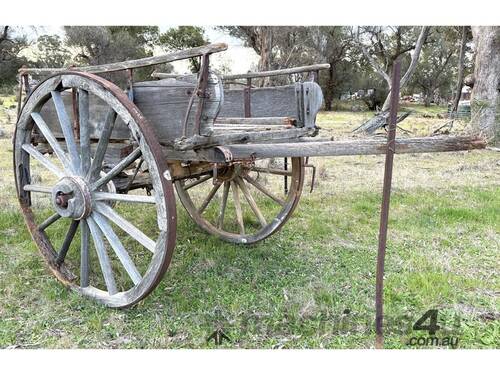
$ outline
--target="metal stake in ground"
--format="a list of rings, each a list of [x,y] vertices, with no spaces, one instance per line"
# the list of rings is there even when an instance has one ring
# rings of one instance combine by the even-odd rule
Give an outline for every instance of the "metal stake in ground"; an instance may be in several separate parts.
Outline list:
[[[387,237],[389,209],[391,188],[394,155],[395,151],[395,142],[397,115],[400,86],[400,76],[401,64],[398,59],[393,66],[392,79],[390,105],[390,111],[389,126],[387,138],[387,145],[385,165],[382,200],[377,260],[376,281],[376,348],[383,348],[383,283],[385,256]]]

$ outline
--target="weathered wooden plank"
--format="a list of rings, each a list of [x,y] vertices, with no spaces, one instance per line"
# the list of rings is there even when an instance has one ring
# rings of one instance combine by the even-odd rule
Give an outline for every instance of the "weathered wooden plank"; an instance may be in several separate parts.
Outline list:
[[[135,98],[135,103],[147,119],[154,129],[159,139],[164,142],[173,142],[174,139],[182,136],[184,120],[191,96],[197,85],[196,76],[188,76],[176,80],[172,79],[160,81],[148,81],[134,86]],[[200,123],[200,133],[204,135],[210,135],[212,130],[212,125],[220,110],[223,95],[221,82],[216,75],[211,74],[209,78],[208,85],[206,92],[208,97],[204,99],[203,110]],[[188,121],[187,134],[190,135],[194,133],[195,123],[195,116],[198,110],[198,97],[195,97],[189,116]]]
[[[259,125],[225,124],[214,124],[213,129],[214,132],[213,135],[222,134],[220,133],[231,131],[257,131],[278,130],[285,130],[293,127],[290,125]]]
[[[226,81],[241,79],[254,78],[260,78],[274,76],[293,74],[322,70],[330,68],[330,64],[314,64],[316,65],[303,66],[284,69],[268,71],[254,72],[245,73],[239,74],[223,75],[221,78]],[[154,72],[150,75],[154,78],[162,79],[179,77],[181,75],[175,74],[158,72]]]
[[[386,154],[386,140],[382,139],[378,140],[373,140],[338,141],[320,142],[303,142],[264,144],[252,144],[230,145],[223,146],[226,155],[230,154],[233,160],[253,158],[286,157],[329,156],[362,155]],[[396,154],[409,153],[417,153],[440,152],[468,150],[485,148],[486,144],[485,140],[475,137],[425,137],[421,138],[396,139],[395,150]]]
[[[316,65],[303,66],[284,69],[268,71],[254,72],[239,74],[226,75],[222,77],[225,80],[231,80],[253,78],[261,78],[266,77],[283,75],[299,73],[315,71],[322,70],[330,68],[330,64],[314,64]]]
[[[218,116],[215,121],[215,125],[223,124],[226,125],[230,124],[231,125],[237,124],[248,125],[293,125],[296,123],[296,119],[291,117],[257,117],[245,118],[223,117]]]
[[[290,128],[292,129],[263,131],[245,132],[239,132],[223,134],[215,134],[209,137],[195,136],[184,139],[180,139],[175,142],[174,147],[177,150],[188,150],[201,147],[209,147],[217,145],[223,145],[235,143],[257,142],[270,141],[277,139],[288,139],[292,140],[299,137],[314,134],[315,129],[303,128]]]
[[[150,57],[139,59],[93,66],[76,67],[74,70],[82,71],[92,73],[105,73],[123,70],[143,67],[162,64],[179,60],[188,59],[206,54],[210,54],[223,51],[227,49],[227,44],[223,43],[216,43],[184,50],[178,51],[163,55]],[[18,71],[22,74],[53,74],[63,72],[69,70],[62,68],[58,69],[50,68],[22,68]]]
[[[293,118],[298,126],[315,127],[315,122],[316,116],[321,108],[323,101],[323,95],[320,86],[314,82],[304,82],[292,85],[251,89],[250,99],[251,105],[251,114],[252,118],[278,117]],[[245,116],[244,94],[242,89],[224,90],[224,101],[218,118],[241,118]]]
[[[251,117],[287,117],[298,118],[298,110],[296,98],[296,85],[289,85],[285,86],[257,88],[251,90]],[[219,113],[219,117],[237,117],[241,118],[245,117],[244,106],[244,99],[243,90],[240,89],[224,90],[224,101],[221,109]]]

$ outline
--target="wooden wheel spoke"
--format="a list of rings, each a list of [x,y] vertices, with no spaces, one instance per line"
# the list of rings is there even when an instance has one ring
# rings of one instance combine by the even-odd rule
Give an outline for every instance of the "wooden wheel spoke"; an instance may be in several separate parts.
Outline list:
[[[241,206],[239,192],[237,184],[233,181],[231,184],[232,191],[236,214],[237,221],[239,226],[240,234],[244,235],[245,234],[245,230],[242,211]]]
[[[63,263],[64,261],[72,241],[76,233],[79,223],[79,221],[75,220],[74,219],[71,223],[66,236],[64,240],[60,250],[56,258],[55,262],[59,265]]]
[[[111,107],[106,114],[103,126],[96,149],[93,160],[91,164],[90,171],[87,175],[88,179],[90,180],[98,178],[102,165],[108,145],[111,134],[116,120],[117,114]]]
[[[65,140],[73,169],[77,173],[81,173],[81,162],[74,136],[72,124],[68,115],[66,111],[64,103],[60,92],[56,91],[51,92],[53,102],[56,110],[59,121]]]
[[[141,153],[140,147],[135,149],[135,150],[131,152],[128,156],[123,159],[117,164],[107,173],[92,184],[91,189],[95,190],[107,183],[114,177],[116,176],[132,163],[140,157]]]
[[[51,187],[38,185],[32,184],[28,184],[23,186],[24,191],[28,191],[41,193],[46,194],[50,194],[52,193],[52,189]]]
[[[80,135],[81,167],[82,175],[85,176],[89,173],[91,162],[90,135],[89,112],[89,95],[88,91],[82,89],[78,89],[78,105],[79,113]]]
[[[48,218],[39,225],[38,228],[39,231],[43,231],[48,227],[62,217],[57,213],[55,213]]]
[[[184,190],[187,190],[192,188],[212,178],[212,174],[205,176],[198,179],[193,182],[190,183],[183,186]]]
[[[107,205],[102,203],[96,202],[96,210],[118,226],[126,232],[133,238],[149,250],[154,253],[156,248],[156,243],[136,227],[117,213],[112,208]]]
[[[266,227],[267,223],[265,219],[248,189],[245,183],[242,178],[238,176],[235,180],[242,192],[255,215],[259,221],[262,227]]]
[[[66,154],[60,145],[50,129],[41,116],[39,112],[32,112],[31,115],[37,126],[40,131],[49,144],[56,155],[63,165],[65,172],[70,175],[75,172],[72,167],[71,163]]]
[[[278,197],[270,191],[257,181],[250,177],[251,176],[245,175],[247,176],[242,177],[251,184],[257,189],[280,205],[283,206],[285,205],[285,201]]]
[[[224,185],[222,200],[217,223],[217,226],[220,230],[223,226],[225,212],[230,186],[230,182],[225,180]]]
[[[273,168],[271,168],[257,167],[256,166],[251,168],[251,171],[255,171],[255,172],[272,174],[286,176],[292,176],[292,171],[279,169]]]
[[[112,295],[117,293],[117,289],[115,280],[112,269],[110,260],[106,250],[101,231],[92,217],[88,217],[87,221],[93,241],[95,246],[99,261],[101,270],[104,277],[105,283],[109,294]]]
[[[44,167],[58,177],[61,178],[65,175],[63,171],[49,160],[49,159],[39,152],[33,145],[29,144],[23,144],[22,149],[26,151],[29,154],[35,159],[41,163]]]
[[[89,228],[86,220],[82,220],[80,228],[81,230],[81,239],[80,272],[80,287],[84,288],[89,286],[89,265],[90,261],[89,254]]]
[[[156,200],[153,196],[139,195],[122,194],[103,192],[94,192],[94,199],[98,201],[105,201],[109,200],[114,201],[121,201],[133,203],[141,203],[156,204]]]
[[[218,190],[220,188],[221,184],[215,184],[212,188],[208,195],[203,202],[198,211],[201,215],[203,213],[213,198]]]
[[[105,217],[95,211],[92,215],[92,217],[95,221],[110,244],[121,263],[135,285],[136,285],[140,282],[142,278],[134,263],[118,237],[115,233]]]

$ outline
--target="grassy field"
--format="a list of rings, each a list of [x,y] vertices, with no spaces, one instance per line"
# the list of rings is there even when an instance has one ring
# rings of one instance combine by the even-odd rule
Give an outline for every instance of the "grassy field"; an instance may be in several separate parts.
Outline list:
[[[318,167],[317,186],[312,194],[306,189],[294,215],[281,232],[253,247],[243,247],[227,244],[200,231],[179,204],[177,247],[170,267],[161,284],[145,301],[128,310],[111,310],[66,291],[46,269],[26,229],[16,203],[12,172],[11,125],[4,110],[0,110],[0,123],[7,136],[0,141],[0,348],[212,348],[216,346],[206,338],[219,327],[232,339],[221,346],[230,348],[373,348],[375,265],[384,156],[360,156],[310,160]],[[492,150],[441,154],[396,156],[385,278],[386,348],[407,348],[410,337],[426,335],[411,330],[413,323],[428,309],[439,309],[439,338],[458,337],[458,348],[500,348],[500,279],[500,155]],[[371,114],[365,113],[339,112],[319,115],[323,133],[337,139],[351,136],[349,131]],[[428,134],[445,121],[421,116],[418,112],[400,125],[416,134]]]

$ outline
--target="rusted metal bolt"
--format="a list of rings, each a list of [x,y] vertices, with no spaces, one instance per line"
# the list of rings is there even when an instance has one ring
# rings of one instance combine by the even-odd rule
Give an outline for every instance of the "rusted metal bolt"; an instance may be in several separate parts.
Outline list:
[[[70,196],[69,194],[59,193],[58,193],[55,201],[58,206],[63,208],[67,208],[68,206],[68,201]]]

